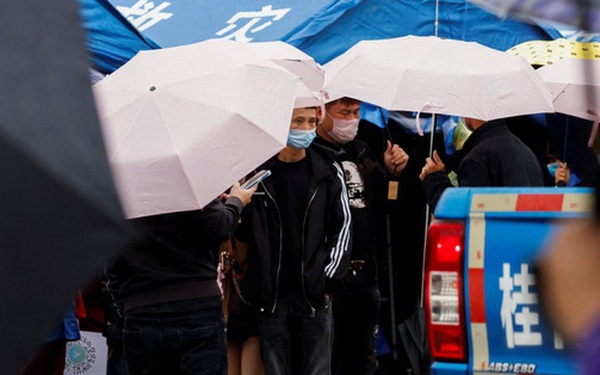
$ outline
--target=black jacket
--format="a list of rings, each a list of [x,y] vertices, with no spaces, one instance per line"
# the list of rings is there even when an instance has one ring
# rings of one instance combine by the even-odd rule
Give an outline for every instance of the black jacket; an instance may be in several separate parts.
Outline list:
[[[337,152],[337,160],[341,165],[344,160],[349,160],[356,164],[364,185],[364,196],[366,221],[368,228],[359,227],[356,220],[353,221],[352,235],[353,241],[353,252],[352,259],[357,259],[357,240],[361,239],[363,244],[367,243],[368,249],[360,249],[368,255],[366,261],[371,263],[373,267],[367,264],[370,280],[374,284],[377,279],[377,271],[379,260],[384,255],[385,247],[385,228],[386,174],[366,143],[356,138],[340,147],[318,137],[313,141]],[[351,203],[351,211],[353,211],[352,202]]]
[[[459,185],[463,187],[507,187],[530,186],[543,186],[543,175],[537,159],[531,150],[514,135],[510,131],[503,120],[494,120],[483,125],[474,131],[469,137],[460,152],[461,159],[456,170]],[[427,200],[433,212],[442,193],[446,187],[452,186],[445,172],[438,172],[427,175],[423,182]]]
[[[240,200],[232,196],[226,203],[215,200],[201,210],[175,213],[140,218],[132,220],[141,230],[144,235],[143,241],[140,243],[117,264],[115,273],[119,279],[119,298],[126,299],[130,296],[150,293],[161,290],[169,294],[168,289],[214,279],[216,284],[219,245],[233,235],[242,209]]]
[[[304,215],[302,267],[302,290],[307,303],[312,307],[321,306],[324,302],[324,294],[327,289],[329,279],[339,280],[345,275],[350,260],[351,220],[343,172],[330,151],[318,145],[311,145],[307,150],[310,163],[311,174],[309,182],[308,206]],[[281,265],[282,243],[282,217],[276,202],[273,180],[269,178],[260,183],[251,203],[243,210],[242,223],[237,233],[237,238],[248,243],[247,269],[242,285],[242,299],[263,312],[274,312],[277,306]],[[276,161],[276,156],[257,169],[271,169]]]

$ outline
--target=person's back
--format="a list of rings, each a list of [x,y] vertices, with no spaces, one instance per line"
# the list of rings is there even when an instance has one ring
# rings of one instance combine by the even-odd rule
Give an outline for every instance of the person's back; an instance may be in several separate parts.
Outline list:
[[[459,185],[465,187],[507,187],[530,186],[544,186],[542,171],[533,152],[515,136],[509,130],[503,120],[496,120],[487,122],[479,120],[466,118],[465,123],[473,132],[464,144],[456,172]],[[433,212],[441,195],[445,189],[452,186],[445,170],[445,166],[435,150],[432,157],[427,159],[420,175],[428,202]]]
[[[117,298],[122,302],[124,310],[123,333],[124,360],[129,374],[199,373],[211,367],[210,374],[225,375],[227,367],[224,327],[220,290],[217,283],[217,261],[219,244],[229,238],[234,232],[243,206],[249,202],[254,189],[244,191],[236,182],[225,204],[216,199],[201,210],[152,216],[133,220],[144,236],[138,245],[119,261],[114,273],[120,283]]]
[[[210,250],[219,247],[218,239],[232,232],[232,229],[226,230],[225,226],[215,231],[204,229],[203,222],[209,223],[207,211],[189,211],[170,214],[147,217],[132,220],[145,234],[143,241],[129,254],[125,258],[125,265],[127,272],[136,276],[125,278],[122,282],[120,294],[122,298],[127,299],[129,295],[135,295],[167,286],[217,279],[217,269],[211,265],[217,264],[217,254]]]
[[[502,120],[489,122],[476,129],[464,144],[463,151],[466,155],[458,167],[457,174],[460,186],[495,187],[543,186],[542,172],[535,156],[531,150],[508,129]]]

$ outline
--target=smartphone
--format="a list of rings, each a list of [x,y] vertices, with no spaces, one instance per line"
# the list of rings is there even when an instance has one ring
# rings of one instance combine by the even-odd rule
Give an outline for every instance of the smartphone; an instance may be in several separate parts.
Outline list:
[[[269,170],[261,170],[248,180],[241,185],[242,190],[243,189],[251,189],[263,180],[271,175],[271,171]]]

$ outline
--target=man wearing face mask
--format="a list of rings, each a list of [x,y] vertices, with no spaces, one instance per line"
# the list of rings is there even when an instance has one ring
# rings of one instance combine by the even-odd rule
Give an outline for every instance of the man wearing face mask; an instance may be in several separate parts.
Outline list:
[[[386,175],[398,176],[404,169],[408,161],[408,156],[402,149],[388,141],[383,160],[387,171],[380,166],[367,144],[355,138],[358,132],[360,101],[349,98],[342,98],[325,105],[325,112],[317,129],[317,138],[314,142],[336,151],[338,155],[337,159],[344,171],[353,222],[353,239],[351,260],[348,273],[334,294],[333,302],[334,324],[333,373],[342,375],[355,374],[365,375],[373,374],[376,369],[376,338],[378,327],[380,297],[377,281],[378,261],[385,252],[385,223]]]
[[[253,203],[244,210],[237,238],[248,243],[247,271],[242,283],[241,299],[258,310],[262,354],[266,374],[330,374],[332,316],[329,294],[331,283],[341,279],[347,271],[350,257],[351,219],[343,172],[331,151],[317,145],[311,145],[315,135],[317,113],[315,107],[294,109],[287,146],[258,169],[270,169],[273,175],[261,183],[253,198]]]

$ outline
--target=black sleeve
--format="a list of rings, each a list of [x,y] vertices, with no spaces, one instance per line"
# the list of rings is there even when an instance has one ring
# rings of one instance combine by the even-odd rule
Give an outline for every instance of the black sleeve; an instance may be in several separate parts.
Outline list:
[[[329,187],[329,199],[327,239],[326,248],[329,252],[329,258],[325,267],[325,276],[330,279],[341,280],[345,275],[350,261],[351,245],[351,216],[343,169],[339,165],[336,161],[333,164],[337,175],[333,178]]]
[[[445,189],[453,186],[450,181],[446,173],[442,171],[438,172],[435,172],[427,175],[423,181],[423,186],[427,203],[429,204],[431,214],[434,213],[435,209],[440,198]]]
[[[224,203],[219,200],[214,200],[203,209],[200,214],[200,218],[202,222],[201,229],[202,236],[212,243],[221,243],[233,236],[241,214],[242,208],[242,203],[237,197],[231,197]]]

